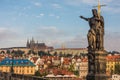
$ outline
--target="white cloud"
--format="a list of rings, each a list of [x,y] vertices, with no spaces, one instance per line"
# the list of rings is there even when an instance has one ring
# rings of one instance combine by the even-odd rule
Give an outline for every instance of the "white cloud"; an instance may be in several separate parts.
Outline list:
[[[26,42],[25,34],[26,35],[25,33],[24,35],[24,30],[19,26],[18,25],[15,29],[15,27],[11,27],[11,25],[7,25],[9,26],[1,27],[0,28],[0,48],[14,47],[23,46],[25,46],[24,42],[25,44]],[[25,38],[25,39],[24,40],[24,38]]]
[[[54,26],[41,26],[43,27],[38,27],[40,28],[36,29],[36,31],[35,31],[37,36],[41,38],[49,40],[50,39],[51,40],[52,39],[64,37],[66,34],[63,30],[61,30]]]
[[[107,6],[102,10],[113,14],[120,13],[120,7],[116,7],[115,9],[115,7]]]
[[[61,16],[56,16],[57,19],[61,18],[59,17]]]
[[[49,14],[50,17],[56,17],[54,18],[59,19],[60,17],[60,16],[53,14]]]
[[[80,3],[81,4],[85,3],[83,4],[93,5],[94,4],[95,5],[96,4],[97,6],[98,0],[63,0],[68,4],[73,5],[77,5],[78,6],[79,5],[80,7]],[[100,0],[101,3],[108,3],[114,1],[112,0]]]
[[[83,0],[64,0],[67,4],[77,6],[75,5],[79,5],[83,2],[80,2]]]
[[[63,8],[58,4],[55,3],[51,5],[54,7],[55,8]]]
[[[22,17],[20,16],[28,17],[30,15],[23,13],[19,13],[18,16],[19,16]],[[17,20],[15,19],[17,18],[13,19],[13,20]]]
[[[44,16],[43,12],[42,14],[41,12],[40,16]]]
[[[10,29],[2,27],[0,27],[0,39],[2,40],[14,38],[18,35],[16,32]]]
[[[52,36],[58,34],[59,34],[59,30],[55,27],[54,26],[50,26],[48,27],[44,27],[40,28],[41,32],[45,33],[43,34],[47,36],[52,35]]]
[[[82,2],[90,5],[94,5],[92,4],[97,5],[98,4],[98,0],[82,0]],[[101,4],[106,4],[112,2],[114,0],[99,0]]]
[[[45,14],[43,13],[38,14],[40,15],[34,16],[37,18],[43,17]]]
[[[50,17],[51,15],[51,17],[56,15],[52,14],[49,14]]]
[[[27,10],[32,8],[29,6],[25,7],[24,6],[23,10]]]
[[[58,29],[57,28],[53,26],[48,26],[50,27],[41,27],[41,30],[45,31],[49,31],[58,32]]]
[[[120,13],[120,0],[115,0],[117,1],[111,0],[100,0],[100,4],[103,5],[101,4],[106,5],[108,6],[105,6],[103,10],[109,13],[114,13],[112,14],[116,13]],[[80,6],[84,4],[86,4],[86,6],[89,5],[92,7],[92,6],[96,6],[98,4],[98,0],[64,0],[67,4],[75,6]]]
[[[80,48],[86,48],[87,46],[87,38],[83,36],[78,35],[66,41],[65,42],[65,43],[67,47]]]
[[[82,2],[90,5],[97,4],[97,0],[82,0]]]
[[[41,7],[43,5],[39,2],[35,2],[34,5],[37,7]]]
[[[120,32],[106,32],[105,37],[105,48],[110,51],[111,51],[115,50],[120,52],[120,44],[119,46],[120,42]]]

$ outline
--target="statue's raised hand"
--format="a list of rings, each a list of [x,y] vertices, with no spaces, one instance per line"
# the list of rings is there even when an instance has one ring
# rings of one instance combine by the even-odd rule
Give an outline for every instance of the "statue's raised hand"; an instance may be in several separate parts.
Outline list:
[[[82,16],[80,16],[80,18],[85,18]]]

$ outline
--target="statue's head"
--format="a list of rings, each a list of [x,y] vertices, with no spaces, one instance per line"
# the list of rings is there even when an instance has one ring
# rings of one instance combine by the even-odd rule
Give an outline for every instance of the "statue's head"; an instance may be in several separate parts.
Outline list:
[[[97,9],[92,9],[93,16],[98,16]]]

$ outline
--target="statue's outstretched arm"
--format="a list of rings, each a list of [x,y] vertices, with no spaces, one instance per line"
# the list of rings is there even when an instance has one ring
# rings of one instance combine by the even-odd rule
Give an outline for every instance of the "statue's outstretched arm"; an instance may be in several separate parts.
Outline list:
[[[86,18],[82,16],[79,17],[87,21],[90,19],[88,18]]]

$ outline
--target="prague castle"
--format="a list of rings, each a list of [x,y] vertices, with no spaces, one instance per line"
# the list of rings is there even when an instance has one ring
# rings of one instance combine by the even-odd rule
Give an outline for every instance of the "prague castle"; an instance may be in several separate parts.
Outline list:
[[[44,51],[47,50],[51,50],[49,51],[53,50],[53,47],[46,46],[45,43],[38,43],[38,41],[35,43],[34,39],[32,37],[32,40],[28,40],[26,46],[26,47],[31,49],[34,50],[40,50]]]
[[[44,52],[52,51],[54,48],[52,46],[48,46],[44,43],[38,43],[38,40],[36,43],[35,40],[32,38],[31,40],[27,40],[26,46],[24,47],[16,47],[4,48],[0,48],[0,54],[1,52],[6,53],[8,49],[10,52],[20,50],[26,52],[24,53],[28,53],[30,50],[37,51],[46,51]]]

